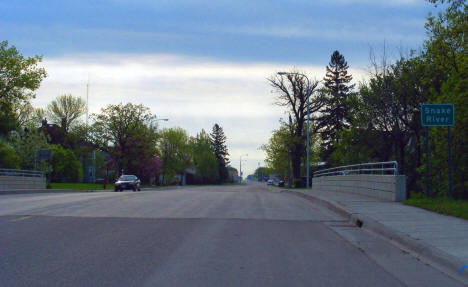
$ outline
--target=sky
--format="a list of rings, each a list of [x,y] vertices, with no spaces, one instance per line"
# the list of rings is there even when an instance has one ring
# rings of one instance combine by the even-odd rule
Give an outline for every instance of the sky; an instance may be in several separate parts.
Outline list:
[[[275,96],[267,80],[278,72],[296,69],[308,75],[310,79],[322,80],[332,52],[337,50],[344,55],[355,84],[365,80],[369,73],[369,52],[371,48],[379,55],[385,46],[390,59],[421,48],[426,37],[424,25],[429,12],[437,12],[431,3],[421,0],[333,0],[323,1],[301,0],[215,0],[132,0],[96,0],[90,1],[42,0],[18,1],[0,0],[0,41],[7,40],[25,56],[42,55],[42,65],[49,74],[37,91],[33,106],[44,107],[57,96],[65,93],[86,98],[89,82],[89,113],[98,113],[105,105],[131,102],[147,106],[159,118],[169,118],[167,122],[160,122],[159,128],[182,127],[193,137],[203,129],[210,131],[216,122],[222,127],[226,135],[231,164],[238,169],[241,155],[244,175],[252,173],[259,165],[263,166],[265,154],[259,147],[267,143],[272,131],[279,127],[279,118],[286,118],[286,109],[274,105]]]

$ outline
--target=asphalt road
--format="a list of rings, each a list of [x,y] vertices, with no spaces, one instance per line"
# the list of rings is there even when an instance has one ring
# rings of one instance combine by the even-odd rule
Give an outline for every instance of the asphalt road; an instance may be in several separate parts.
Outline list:
[[[0,197],[0,286],[243,286],[463,286],[435,269],[419,261],[382,240],[348,223],[338,216],[315,205],[306,199],[289,194],[276,192],[259,183],[241,186],[207,186],[137,192],[118,192],[4,195]]]

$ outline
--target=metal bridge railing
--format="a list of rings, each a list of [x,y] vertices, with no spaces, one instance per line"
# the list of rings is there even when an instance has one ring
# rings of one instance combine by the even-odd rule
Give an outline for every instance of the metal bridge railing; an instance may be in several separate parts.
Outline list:
[[[314,177],[329,176],[334,176],[339,175],[343,176],[347,175],[364,174],[369,174],[392,175],[398,175],[398,163],[395,161],[389,161],[387,162],[363,163],[359,164],[349,165],[332,168],[321,170],[314,172]]]
[[[12,169],[8,169],[0,168],[0,176],[13,176],[32,177],[44,177],[44,176],[43,172],[39,171],[31,170],[24,170]]]

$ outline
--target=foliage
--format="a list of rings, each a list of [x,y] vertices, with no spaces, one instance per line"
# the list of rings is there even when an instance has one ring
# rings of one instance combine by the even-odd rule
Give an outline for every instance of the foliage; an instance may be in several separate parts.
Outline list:
[[[276,130],[273,131],[268,143],[263,145],[260,147],[266,154],[265,161],[267,165],[274,173],[287,176],[288,172],[288,150],[290,150],[289,160],[291,160],[292,150],[294,143],[299,140],[291,136],[294,126],[291,120],[289,125],[280,120],[280,127]],[[309,134],[310,148],[309,159],[311,163],[314,162],[320,161],[319,154],[319,147],[320,141],[317,133],[313,133],[314,127],[311,125]],[[305,165],[306,157],[305,151],[300,158],[300,166]],[[303,140],[302,146],[306,149],[306,136]]]
[[[228,174],[228,180],[229,182],[234,183],[238,181],[239,171],[235,168],[229,165],[226,167]]]
[[[422,191],[425,184],[424,174],[425,168],[424,130],[420,120],[420,103],[453,103],[455,107],[455,125],[452,129],[453,183],[456,198],[468,198],[468,181],[466,175],[468,171],[468,109],[466,102],[468,95],[468,58],[466,51],[468,47],[465,34],[468,29],[467,5],[462,1],[429,1],[437,4],[447,2],[446,9],[435,16],[429,16],[426,28],[429,38],[425,43],[423,51],[417,56],[413,51],[409,57],[402,57],[393,64],[388,64],[384,55],[380,64],[371,56],[374,71],[368,82],[362,83],[359,88],[360,94],[353,115],[352,127],[339,134],[341,142],[330,158],[330,163],[335,165],[350,163],[354,161],[379,161],[396,160],[399,164],[400,173],[407,176],[407,190]],[[447,128],[431,127],[429,131],[430,148],[431,192],[437,195],[446,195],[448,190],[447,137]]]
[[[54,100],[47,106],[47,114],[49,118],[52,122],[61,126],[63,130],[67,133],[75,121],[86,112],[86,102],[80,97],[75,97],[70,94],[66,94],[59,96]]]
[[[203,129],[195,138],[191,139],[190,144],[191,151],[193,159],[196,169],[196,175],[201,178],[203,184],[219,182],[219,177],[218,162],[212,145],[210,136]]]
[[[467,53],[468,45],[466,34],[468,27],[468,6],[465,1],[429,1],[437,4],[446,2],[446,9],[435,16],[431,15],[426,24],[426,28],[429,38],[426,42],[423,54],[426,65],[427,82],[432,91],[428,103],[453,103],[455,107],[455,125],[452,129],[453,181],[455,196],[459,198],[468,199],[468,179],[466,175],[468,171],[468,117],[468,107],[465,102],[468,97],[468,57]],[[432,172],[431,191],[440,194],[447,194],[448,179],[447,158],[447,128],[430,128],[430,168]]]
[[[266,167],[260,167],[256,169],[254,173],[256,176],[257,180],[261,181],[265,177],[272,175],[276,173],[272,168]]]
[[[213,127],[211,135],[211,141],[214,153],[218,163],[219,180],[222,182],[226,181],[228,178],[228,173],[227,166],[229,163],[228,155],[229,155],[226,144],[226,137],[222,128],[216,123]]]
[[[401,58],[394,64],[387,64],[384,54],[381,66],[373,59],[374,72],[368,82],[362,82],[359,87],[359,95],[353,106],[353,120],[350,128],[339,133],[340,141],[335,146],[335,150],[331,155],[328,161],[332,166],[364,162],[397,160],[399,164],[399,172],[407,176],[408,189],[416,189],[418,177],[417,168],[422,163],[422,155],[420,138],[422,134],[422,129],[420,119],[420,104],[428,98],[430,88],[423,82],[425,65],[421,57]]]
[[[0,168],[17,169],[21,168],[20,167],[20,163],[21,159],[20,158],[15,152],[13,148],[9,147],[2,142],[0,142]]]
[[[349,128],[351,120],[351,114],[352,110],[350,101],[352,96],[352,91],[355,85],[351,84],[352,76],[348,74],[348,65],[343,56],[336,49],[331,56],[330,62],[326,68],[326,75],[324,78],[324,89],[321,91],[324,95],[322,99],[324,103],[321,113],[319,125],[324,151],[324,160],[327,160],[329,156],[334,149],[334,145],[339,141],[338,133],[345,129]]]
[[[93,114],[92,118],[94,122],[89,131],[89,137],[94,146],[109,155],[113,163],[116,174],[120,174],[123,171],[128,174],[134,174],[144,180],[142,172],[144,166],[148,165],[152,158],[158,154],[156,147],[156,141],[157,137],[156,128],[151,124],[155,118],[150,112],[148,108],[142,105],[135,105],[130,103],[124,104],[121,103],[117,105],[109,105],[101,110],[101,114]]]
[[[308,108],[311,115],[312,127],[316,126],[317,117],[314,115],[322,108],[323,102],[320,95],[314,93],[319,81],[313,81],[308,88],[305,76],[295,71],[291,71],[285,75],[276,75],[268,79],[269,83],[273,87],[273,91],[278,94],[276,104],[283,107],[287,107],[293,117],[289,124],[290,128],[289,138],[291,139],[291,150],[292,172],[294,177],[297,178],[301,176],[301,159],[304,155],[305,149],[304,143],[307,136],[305,126]],[[310,97],[308,102],[307,99],[308,93]],[[314,133],[316,129],[311,132]]]
[[[46,77],[46,73],[44,69],[38,67],[38,63],[42,61],[41,56],[25,57],[19,53],[15,46],[8,47],[8,41],[2,41],[0,44],[0,135],[4,135],[16,127],[18,123],[16,121],[17,116],[15,112],[18,106],[29,104],[30,99],[35,97],[33,91],[39,88],[42,79]]]
[[[162,161],[161,157],[154,155],[147,161],[145,163],[142,167],[141,172],[140,170],[141,179],[143,182],[148,183],[154,184],[154,183],[160,174],[161,173],[162,165]]]
[[[387,134],[378,130],[361,128],[352,126],[349,130],[344,130],[338,133],[340,140],[335,146],[335,149],[328,159],[327,163],[332,166],[348,165],[351,164],[369,162],[387,161],[391,158],[392,152],[392,142]]]
[[[65,149],[60,145],[54,145],[52,148],[52,155],[51,164],[52,166],[51,181],[56,182],[76,182],[80,180],[83,174],[82,167],[80,162],[75,155],[72,150]]]
[[[294,139],[291,137],[290,128],[287,124],[280,120],[280,127],[272,132],[272,135],[269,140],[267,144],[265,144],[260,147],[266,154],[265,161],[270,168],[276,173],[286,175],[288,172],[288,151],[292,148]]]
[[[14,149],[16,153],[20,158],[21,161],[20,164],[21,169],[33,170],[34,169],[40,169],[41,163],[36,160],[36,156],[38,151],[50,148],[45,135],[39,130],[35,129],[31,129],[16,135],[12,140],[12,144]]]
[[[301,178],[294,178],[293,181],[293,186],[296,188],[301,188],[305,187],[305,184],[303,179]]]
[[[458,200],[454,200],[449,198],[443,197],[439,197],[437,198],[426,199],[424,198],[412,198],[405,201],[404,204],[413,206],[436,212],[442,214],[444,214],[462,218],[468,220],[468,201]]]
[[[185,130],[179,127],[174,128],[164,129],[160,133],[160,139],[158,143],[158,146],[161,153],[162,167],[161,172],[164,176],[164,183],[169,184],[173,183],[176,173],[182,173],[187,166],[188,168],[187,163],[189,154],[188,143],[189,138]]]

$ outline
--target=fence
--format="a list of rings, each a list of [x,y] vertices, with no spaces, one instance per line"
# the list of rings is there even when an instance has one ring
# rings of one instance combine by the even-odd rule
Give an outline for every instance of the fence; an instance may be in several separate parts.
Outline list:
[[[406,199],[406,179],[404,175],[398,175],[398,165],[396,161],[389,162],[367,163],[343,166],[322,170],[315,172],[312,182],[312,186],[313,190],[331,191],[336,191],[348,193],[354,193],[392,201],[402,201]]]
[[[31,170],[26,170],[10,169],[6,169],[0,168],[0,176],[12,176],[31,177],[44,177],[44,176],[43,172],[39,171]]]
[[[361,174],[369,174],[392,175],[398,175],[398,163],[395,161],[390,161],[386,162],[366,163],[359,164],[349,165],[332,168],[327,169],[314,172],[314,177],[327,176],[337,176]]]
[[[46,185],[46,180],[43,172],[39,171],[27,170],[5,169],[0,169],[0,190],[10,190],[41,189],[45,189]]]

